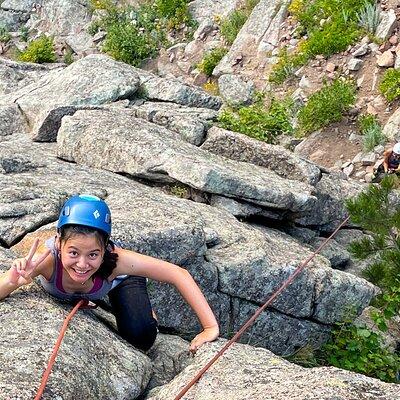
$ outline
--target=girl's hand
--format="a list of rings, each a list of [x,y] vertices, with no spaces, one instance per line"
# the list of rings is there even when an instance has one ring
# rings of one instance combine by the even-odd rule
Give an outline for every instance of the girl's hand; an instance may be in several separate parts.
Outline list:
[[[8,274],[9,279],[9,283],[20,286],[28,284],[32,282],[32,274],[36,268],[50,253],[50,249],[48,249],[36,259],[32,259],[37,250],[39,243],[39,239],[35,239],[35,240],[27,256],[23,258],[19,258],[14,260]]]
[[[192,340],[190,347],[190,352],[195,353],[200,346],[207,342],[209,342],[213,341],[218,338],[219,334],[219,328],[218,325],[206,328]]]

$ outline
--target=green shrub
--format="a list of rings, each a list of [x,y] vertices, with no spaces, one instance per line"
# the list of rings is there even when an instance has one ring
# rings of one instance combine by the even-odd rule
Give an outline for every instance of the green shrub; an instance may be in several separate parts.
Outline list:
[[[41,37],[28,43],[26,50],[21,53],[18,58],[21,61],[27,62],[42,63],[46,63],[55,62],[56,60],[53,38],[42,35]]]
[[[20,39],[25,42],[28,42],[29,36],[29,29],[24,26],[22,28],[21,26],[20,33]]]
[[[305,64],[309,57],[306,53],[302,53],[288,54],[286,46],[280,50],[278,57],[278,63],[274,65],[269,76],[269,81],[273,83],[280,84],[284,82],[288,77],[292,76],[297,69],[301,66]]]
[[[297,19],[300,24],[299,33],[303,36],[307,36],[306,40],[302,41],[297,50],[294,54],[289,56],[283,53],[279,56],[278,62],[273,68],[269,78],[270,81],[278,84],[282,83],[292,74],[294,70],[303,65],[311,58],[317,55],[331,56],[336,53],[343,51],[357,40],[363,32],[359,25],[358,18],[358,12],[373,0],[316,0],[312,1],[298,0],[293,0],[289,6],[289,12]]]
[[[374,126],[379,125],[379,123],[375,115],[369,114],[360,114],[358,118],[358,123],[361,135],[362,134],[363,134],[369,129]]]
[[[232,12],[227,18],[222,21],[220,29],[222,37],[224,38],[229,45],[232,45],[238,34],[240,30],[246,21],[248,17],[247,11],[238,9]]]
[[[324,24],[322,28],[313,31],[308,40],[306,40],[302,49],[303,51],[311,56],[319,55],[330,56],[334,54],[345,50],[350,45],[354,43],[359,37],[361,33],[356,23],[350,21],[346,23],[344,20],[339,18],[328,23]]]
[[[309,34],[315,30],[321,28],[320,20],[335,22],[333,21],[346,20],[346,22],[357,22],[359,12],[364,8],[366,3],[373,3],[373,0],[316,0],[312,1],[294,0],[289,7],[291,14],[296,18],[303,28],[306,33]]]
[[[0,42],[7,43],[11,38],[11,36],[7,28],[3,26],[0,26]]]
[[[102,50],[118,60],[132,65],[137,66],[145,59],[154,56],[162,46],[167,46],[167,31],[172,28],[177,28],[183,23],[190,27],[188,36],[195,24],[188,11],[186,0],[179,0],[175,2],[163,0],[158,0],[155,2],[146,1],[136,8],[128,7],[119,7],[114,5],[115,1],[101,0],[102,1],[92,0],[94,6],[105,10],[102,17],[91,24],[88,30],[90,34],[94,35],[100,30],[106,31],[106,37],[103,43]]]
[[[399,314],[400,310],[400,285],[398,281],[396,286],[393,284],[389,289],[385,289],[375,300],[376,306],[380,308],[371,312],[371,316],[378,329],[384,332],[388,332],[388,326],[387,322],[389,321]]]
[[[385,143],[385,138],[382,132],[382,128],[375,116],[370,114],[366,114],[359,117],[358,121],[360,128],[360,132],[363,136],[363,146],[364,150],[369,151],[373,150],[375,146]]]
[[[74,62],[73,51],[70,49],[69,49],[65,52],[64,57],[64,63],[66,63],[68,65],[72,64]]]
[[[322,357],[328,364],[336,367],[361,373],[368,376],[374,377],[387,382],[397,382],[397,373],[400,368],[400,357],[383,346],[383,342],[380,334],[376,333],[364,326],[356,326],[349,323],[343,323],[337,325],[333,331],[331,340],[322,347]]]
[[[391,102],[395,100],[400,97],[400,70],[389,68],[385,72],[380,83],[379,88],[380,91],[387,100]]]
[[[193,24],[193,21],[189,12],[187,4],[187,0],[177,0],[173,1],[169,0],[155,0],[156,8],[160,17],[166,18],[168,22],[168,26],[172,28],[177,28],[184,23],[188,24]]]
[[[347,111],[354,102],[355,98],[355,86],[351,83],[338,79],[337,79],[329,85],[325,84],[322,89],[311,95],[306,105],[298,112],[299,132],[302,136],[303,135],[314,131],[330,124],[341,120],[344,112]]]
[[[198,69],[202,72],[208,76],[211,76],[215,67],[221,60],[224,57],[228,50],[225,48],[221,47],[217,47],[205,55],[203,59],[197,66]]]
[[[282,133],[287,133],[291,134],[294,131],[290,121],[290,106],[289,99],[285,102],[272,101],[269,110],[265,110],[262,100],[258,100],[253,104],[249,106],[236,109],[227,109],[223,110],[218,119],[220,127],[229,130],[242,133],[256,139],[270,143],[274,143],[278,135]]]
[[[103,46],[103,50],[117,60],[133,65],[138,66],[144,59],[155,55],[161,46],[166,43],[166,38],[165,31],[159,23],[154,5],[144,4],[135,10],[130,9],[122,10],[112,10],[108,14],[102,21],[102,26],[107,33]]]

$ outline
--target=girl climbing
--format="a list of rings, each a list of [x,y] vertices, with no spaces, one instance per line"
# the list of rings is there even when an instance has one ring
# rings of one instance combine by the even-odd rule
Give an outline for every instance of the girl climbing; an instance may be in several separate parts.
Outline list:
[[[400,171],[400,143],[396,143],[392,148],[387,149],[384,153],[384,157],[380,164],[374,171],[372,182],[378,183],[388,174],[396,173],[397,175]]]
[[[129,343],[142,350],[148,350],[154,342],[157,334],[157,322],[153,314],[146,287],[146,278],[152,279],[173,284],[198,316],[203,329],[191,342],[190,349],[194,353],[203,343],[215,340],[219,334],[218,322],[202,293],[188,271],[171,263],[121,248],[110,239],[111,231],[111,213],[106,203],[96,196],[76,195],[67,200],[61,210],[57,226],[57,235],[45,242],[46,249],[37,255],[39,239],[35,240],[27,256],[13,261],[11,268],[0,277],[0,299],[4,298],[21,286],[31,283],[33,278],[38,276],[44,289],[52,295],[60,299],[74,302],[82,298],[92,301],[100,300],[108,295],[119,332]]]

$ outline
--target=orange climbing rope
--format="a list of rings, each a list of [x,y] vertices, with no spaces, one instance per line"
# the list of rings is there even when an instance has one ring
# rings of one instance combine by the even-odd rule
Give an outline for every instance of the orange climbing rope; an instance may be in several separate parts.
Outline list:
[[[255,313],[239,330],[197,374],[177,395],[174,400],[180,400],[189,390],[204,374],[223,354],[231,345],[239,339],[249,326],[251,326],[264,309],[272,303],[292,282],[303,270],[307,265],[326,245],[344,224],[348,221],[350,217],[347,217],[325,241],[319,246],[315,252],[299,265],[296,269],[283,283],[266,301],[262,306],[257,309]]]
[[[40,400],[46,386],[47,382],[49,376],[60,346],[65,333],[67,329],[69,323],[72,318],[81,306],[82,307],[87,306],[88,303],[87,300],[80,300],[75,306],[65,319],[61,330],[59,335],[48,363],[48,365],[42,377],[41,384],[37,392],[36,396],[34,400]]]

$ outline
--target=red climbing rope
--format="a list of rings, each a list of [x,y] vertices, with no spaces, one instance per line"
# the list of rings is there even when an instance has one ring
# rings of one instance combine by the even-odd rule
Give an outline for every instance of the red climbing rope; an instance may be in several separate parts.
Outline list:
[[[269,306],[292,282],[303,270],[307,265],[326,245],[344,224],[348,221],[350,217],[347,217],[325,241],[304,261],[299,265],[296,269],[283,283],[268,299],[262,306],[257,309],[255,313],[239,330],[197,374],[177,395],[174,400],[180,400],[189,390],[203,375],[223,354],[231,345],[239,339],[249,326],[251,326],[265,308]]]
[[[46,386],[47,382],[49,376],[60,346],[65,333],[67,329],[69,323],[72,318],[81,306],[87,306],[88,303],[87,300],[80,300],[75,306],[65,319],[61,330],[59,335],[48,363],[48,365],[42,377],[41,384],[37,392],[37,394],[34,400],[40,400]]]

